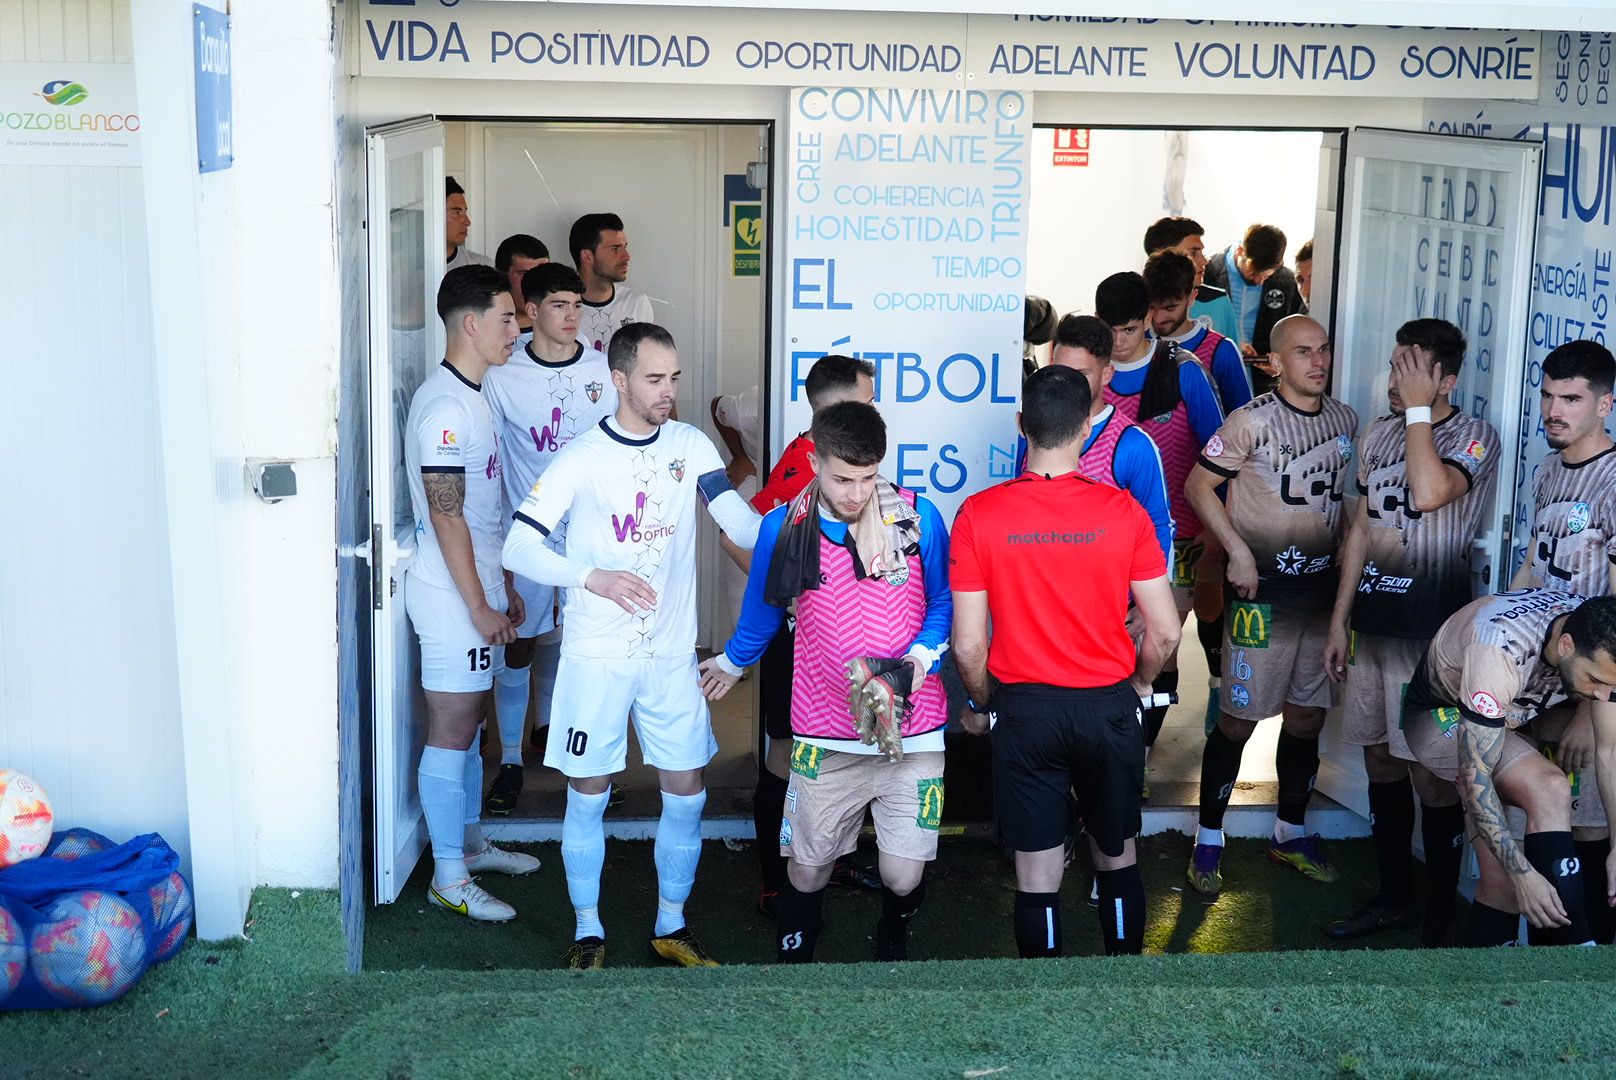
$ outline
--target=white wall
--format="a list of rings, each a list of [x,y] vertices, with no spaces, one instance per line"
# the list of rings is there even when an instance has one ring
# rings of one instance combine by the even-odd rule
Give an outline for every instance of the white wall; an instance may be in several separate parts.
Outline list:
[[[1147,225],[1168,213],[1166,191],[1171,133],[1158,130],[1091,129],[1088,166],[1053,165],[1054,128],[1034,132],[1032,155],[1032,226],[1029,233],[1028,291],[1050,300],[1059,312],[1092,312],[1095,286],[1113,272],[1139,269],[1145,260],[1141,239]],[[1188,148],[1181,213],[1197,220],[1206,229],[1205,242],[1209,259],[1239,240],[1248,225],[1259,222],[1280,226],[1289,241],[1286,260],[1288,266],[1296,249],[1313,234],[1320,136],[1315,132],[1194,131],[1183,133]]]
[[[147,284],[144,192],[140,167],[0,166],[0,227],[10,250],[0,265],[0,310],[7,389],[0,397],[0,425],[16,454],[0,542],[0,767],[24,770],[39,780],[54,804],[59,827],[88,826],[121,842],[141,832],[158,831],[189,861],[190,848],[178,707],[166,514]],[[131,63],[133,59],[128,3],[0,0],[0,64],[23,61]]]
[[[244,492],[242,573],[247,634],[241,652],[239,703],[251,768],[256,884],[333,887],[337,872],[337,800],[335,498],[336,408],[341,317],[334,201],[334,78],[329,5],[323,0],[285,2],[235,4],[236,203],[238,326],[242,457],[291,459],[298,474],[299,495],[271,506]]]

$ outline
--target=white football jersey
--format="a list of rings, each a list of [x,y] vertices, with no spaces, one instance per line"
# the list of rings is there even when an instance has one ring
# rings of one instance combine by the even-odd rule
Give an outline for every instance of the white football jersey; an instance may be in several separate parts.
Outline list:
[[[601,304],[596,304],[586,299],[582,301],[578,334],[578,340],[586,346],[606,353],[612,337],[619,328],[629,322],[656,322],[649,298],[633,289],[618,283],[611,299]]]
[[[501,435],[505,489],[509,508],[519,507],[560,449],[616,411],[618,399],[604,354],[580,344],[572,359],[558,365],[538,360],[525,346],[514,352],[507,365],[490,369],[484,379],[484,393]]]
[[[501,549],[505,533],[499,435],[482,388],[469,381],[444,361],[422,383],[414,395],[406,424],[405,458],[418,550],[408,572],[417,579],[440,588],[455,589],[430,519],[422,472],[460,474],[465,477],[464,517],[472,539],[476,570],[486,591],[502,585]]]
[[[582,659],[649,658],[690,654],[696,642],[696,554],[698,497],[737,544],[749,549],[755,541],[760,520],[730,487],[718,451],[702,430],[674,420],[639,439],[623,433],[612,419],[605,419],[569,443],[555,457],[516,513],[506,554],[515,571],[536,580],[531,563],[520,556],[520,530],[531,529],[543,537],[568,518],[566,562],[584,567],[631,572],[646,580],[657,593],[656,607],[632,614],[579,586],[566,589],[562,655]]]

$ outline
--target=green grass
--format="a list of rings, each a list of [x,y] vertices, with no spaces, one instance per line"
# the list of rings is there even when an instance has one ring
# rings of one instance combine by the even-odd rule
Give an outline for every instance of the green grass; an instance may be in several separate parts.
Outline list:
[[[251,940],[217,947],[193,942],[121,1002],[93,1011],[0,1015],[0,1077],[222,1077],[773,1077],[826,1076],[891,1077],[1192,1075],[1199,1079],[1283,1070],[1286,1076],[1609,1076],[1616,1061],[1616,962],[1610,949],[1283,952],[1027,962],[987,959],[788,968],[734,964],[713,972],[633,968],[632,925],[649,914],[625,888],[614,934],[613,970],[584,976],[552,969],[551,922],[527,912],[511,927],[470,927],[443,917],[416,924],[406,908],[372,912],[369,951],[388,968],[344,975],[336,899],[331,894],[261,890],[253,899]],[[1243,901],[1247,919],[1229,920],[1197,903],[1170,914],[1158,890],[1182,868],[1176,840],[1161,868],[1150,867],[1156,944],[1249,945],[1256,939],[1240,927],[1260,922],[1280,945],[1309,922],[1291,909],[1332,912],[1352,902],[1352,890],[1291,880],[1273,904]],[[1008,909],[976,907],[998,862],[985,845],[961,845],[932,884],[914,952],[936,954],[948,925],[979,930],[985,952],[1000,952]],[[694,899],[691,913],[709,939],[767,941],[766,928],[719,895]],[[856,954],[875,905],[859,896],[835,896],[826,943]],[[1237,850],[1227,902],[1260,885],[1264,866]],[[1087,936],[1094,921],[1073,891],[1067,903],[1068,939]],[[629,864],[649,860],[648,845],[613,845],[622,881],[634,880]],[[718,887],[734,854],[709,844],[702,874]],[[469,950],[457,970],[417,965]],[[1342,863],[1361,858],[1357,846],[1334,845]],[[547,865],[537,877],[559,879],[559,866]]]

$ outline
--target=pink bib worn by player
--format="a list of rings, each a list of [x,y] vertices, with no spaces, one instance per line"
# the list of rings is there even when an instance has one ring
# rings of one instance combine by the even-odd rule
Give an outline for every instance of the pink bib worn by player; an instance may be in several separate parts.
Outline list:
[[[857,740],[857,735],[848,704],[847,662],[859,656],[902,657],[920,632],[926,609],[924,574],[919,554],[907,555],[908,574],[899,584],[886,577],[857,578],[853,552],[819,534],[821,587],[803,592],[798,597],[791,712],[793,733],[811,738]],[[906,738],[939,729],[946,723],[946,701],[940,679],[928,678],[910,700],[913,710],[901,731]],[[905,500],[913,505],[914,493],[900,489]]]
[[[1081,455],[1079,472],[1082,476],[1120,489],[1114,470],[1116,448],[1124,431],[1135,425],[1126,419],[1113,407],[1112,413],[1098,435]]]
[[[1140,399],[1139,395],[1123,395],[1106,386],[1103,391],[1105,400],[1115,408],[1117,414],[1143,430],[1152,440],[1160,453],[1175,530],[1175,538],[1181,540],[1196,538],[1202,530],[1202,523],[1195,514],[1184,492],[1186,478],[1198,458],[1199,450],[1191,427],[1187,407],[1181,399],[1171,412],[1158,417],[1141,418],[1137,415]],[[1180,351],[1181,363],[1198,363]]]

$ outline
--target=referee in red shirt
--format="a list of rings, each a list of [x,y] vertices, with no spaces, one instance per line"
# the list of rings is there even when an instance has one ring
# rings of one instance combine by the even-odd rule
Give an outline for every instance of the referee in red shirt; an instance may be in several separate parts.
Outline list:
[[[1061,954],[1059,901],[1069,790],[1075,792],[1089,838],[1099,892],[1099,917],[1107,955],[1142,951],[1146,896],[1135,858],[1145,758],[1140,707],[1164,661],[1177,650],[1181,631],[1161,546],[1148,516],[1130,494],[1080,476],[1079,459],[1089,425],[1090,386],[1075,370],[1048,366],[1025,382],[1020,426],[1030,445],[1025,473],[966,499],[953,526],[951,557],[954,657],[971,702],[966,729],[979,734],[993,727],[994,779],[1000,837],[1016,852],[1015,937],[1022,958]],[[1126,625],[1130,591],[1146,626],[1137,654]]]

